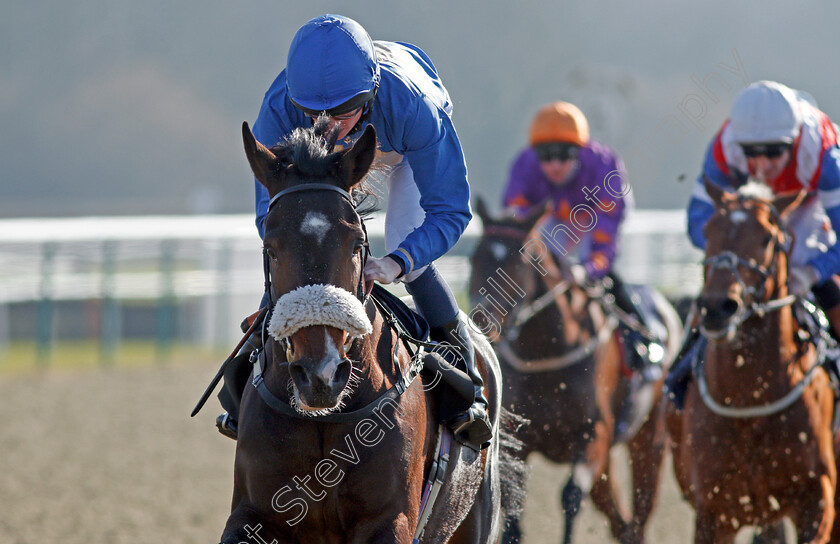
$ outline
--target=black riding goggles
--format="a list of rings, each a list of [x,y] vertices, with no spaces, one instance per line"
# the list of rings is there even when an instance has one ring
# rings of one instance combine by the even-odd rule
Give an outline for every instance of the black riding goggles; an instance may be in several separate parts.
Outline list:
[[[550,143],[543,143],[535,145],[534,149],[540,162],[549,162],[556,160],[563,162],[577,158],[581,147],[574,144],[563,142],[552,142]]]
[[[345,115],[358,109],[366,105],[373,100],[376,95],[378,89],[378,85],[369,91],[355,96],[336,107],[328,110],[318,110],[305,107],[298,103],[290,97],[290,100],[294,106],[311,117],[317,117],[321,115],[325,115],[329,117],[337,117]]]
[[[790,144],[778,143],[772,144],[745,144],[741,146],[745,156],[749,158],[755,158],[761,156],[763,156],[769,159],[775,159],[781,156],[792,147]]]

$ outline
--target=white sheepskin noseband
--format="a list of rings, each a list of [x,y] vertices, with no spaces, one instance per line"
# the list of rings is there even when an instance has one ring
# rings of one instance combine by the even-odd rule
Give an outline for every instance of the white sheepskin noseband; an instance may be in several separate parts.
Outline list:
[[[319,284],[300,287],[280,297],[275,306],[267,331],[278,341],[290,336],[300,329],[315,325],[329,325],[345,331],[352,337],[360,337],[372,332],[372,326],[361,302],[351,293],[341,288],[332,285]]]

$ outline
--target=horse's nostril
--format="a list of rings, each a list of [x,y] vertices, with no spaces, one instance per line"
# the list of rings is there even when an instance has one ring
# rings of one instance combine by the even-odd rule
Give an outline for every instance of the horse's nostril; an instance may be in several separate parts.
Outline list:
[[[348,359],[343,359],[337,366],[334,376],[334,382],[339,383],[345,383],[349,379],[352,369],[352,362]]]
[[[702,317],[712,322],[722,322],[728,320],[736,314],[740,307],[740,303],[737,299],[731,298],[719,298],[705,298],[699,301],[699,308]]]
[[[736,299],[728,298],[723,302],[721,310],[724,316],[731,316],[735,314],[738,310],[740,306],[739,302]]]
[[[304,370],[302,365],[293,363],[289,366],[289,371],[292,376],[293,380],[297,383],[305,386],[310,384],[309,376],[307,374]]]

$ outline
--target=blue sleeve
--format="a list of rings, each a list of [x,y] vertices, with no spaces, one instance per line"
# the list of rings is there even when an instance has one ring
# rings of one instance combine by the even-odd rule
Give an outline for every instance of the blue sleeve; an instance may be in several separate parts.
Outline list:
[[[825,210],[835,234],[840,235],[840,148],[834,147],[824,153],[821,165],[820,176],[817,185],[818,197]],[[809,262],[817,271],[819,275],[819,282],[825,281],[833,275],[840,273],[840,241],[836,241],[826,252],[819,255]]]
[[[266,93],[257,118],[253,127],[253,134],[258,141],[267,147],[273,147],[291,133],[295,126],[299,126],[304,118],[302,112],[295,120],[290,116],[297,111],[290,112],[290,107],[285,95],[285,72],[281,72]],[[255,195],[256,225],[261,239],[265,237],[264,221],[268,210],[269,198],[268,191],[258,180],[254,179]]]
[[[695,184],[687,211],[687,226],[690,239],[693,245],[701,250],[705,250],[706,240],[703,231],[705,225],[714,212],[714,205],[705,188],[705,179],[707,178],[713,183],[723,188],[729,188],[729,179],[714,160],[713,151],[714,139],[707,149],[701,174]]]
[[[414,176],[420,195],[420,204],[426,215],[422,224],[405,238],[399,247],[411,255],[412,263],[400,252],[395,253],[403,260],[405,270],[409,271],[425,266],[447,252],[458,240],[471,219],[470,196],[465,159],[460,143],[449,115],[427,97],[416,101],[415,111],[407,115],[403,128],[401,144]]]

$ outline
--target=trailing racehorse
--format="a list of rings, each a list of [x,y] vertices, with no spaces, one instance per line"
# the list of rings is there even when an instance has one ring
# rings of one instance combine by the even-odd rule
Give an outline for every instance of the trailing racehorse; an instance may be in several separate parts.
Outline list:
[[[243,127],[245,150],[255,176],[267,188],[271,198],[263,244],[273,314],[265,330],[265,348],[256,359],[253,377],[242,398],[235,465],[232,511],[221,539],[224,544],[244,542],[327,543],[495,542],[500,534],[500,380],[498,365],[486,339],[471,331],[488,398],[495,437],[489,447],[478,452],[452,440],[448,429],[438,423],[438,377],[419,373],[421,361],[404,343],[388,309],[373,299],[363,277],[368,240],[354,197],[374,158],[377,136],[370,125],[351,148],[333,153],[336,132],[327,133],[328,122],[321,120],[311,129],[295,131],[288,140],[269,150],[256,141],[246,123]]]
[[[715,205],[715,213],[704,228],[707,241],[703,288],[697,300],[701,338],[696,345],[692,365],[694,377],[678,400],[684,403],[681,410],[669,402],[666,409],[677,479],[684,495],[696,512],[694,543],[732,543],[741,526],[776,526],[786,516],[796,525],[798,542],[828,543],[835,516],[836,467],[832,433],[833,391],[820,357],[827,338],[808,326],[794,316],[802,310],[799,300],[787,293],[788,260],[792,239],[786,227],[786,215],[798,205],[798,195],[773,198],[757,184],[748,184],[735,193],[727,193],[707,182],[706,189]]]
[[[651,386],[647,404],[624,431],[617,431],[616,424],[620,413],[626,412],[631,376],[623,362],[622,344],[615,315],[606,311],[600,293],[576,284],[565,261],[553,257],[539,238],[531,233],[543,210],[537,209],[526,218],[492,218],[480,201],[477,207],[485,228],[472,259],[471,297],[475,322],[489,330],[505,376],[503,400],[505,407],[532,421],[519,434],[525,446],[519,453],[523,460],[532,452],[539,452],[555,463],[572,463],[572,473],[560,496],[565,514],[564,543],[571,542],[573,523],[586,494],[608,518],[613,536],[622,542],[642,542],[645,524],[654,505],[666,434],[659,418],[649,417],[661,396],[661,379]],[[633,481],[632,517],[620,502],[611,469],[609,451],[618,439],[626,441],[630,452]],[[666,367],[679,346],[681,327],[677,314],[661,295],[653,294],[656,310],[663,320],[666,351],[663,362]],[[519,525],[514,521],[506,538],[513,542],[519,538]]]

